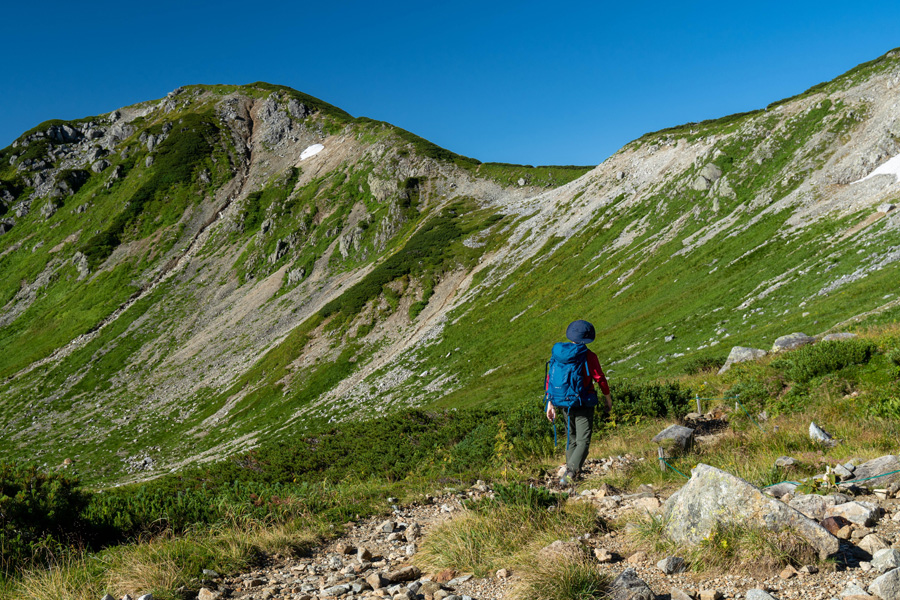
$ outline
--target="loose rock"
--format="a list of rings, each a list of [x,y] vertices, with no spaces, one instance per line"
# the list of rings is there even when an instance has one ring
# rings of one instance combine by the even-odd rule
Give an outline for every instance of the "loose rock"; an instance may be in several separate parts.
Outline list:
[[[677,449],[682,452],[687,450],[692,446],[694,437],[694,429],[678,425],[671,425],[653,437],[652,441],[660,445],[670,446]]]
[[[618,575],[609,586],[608,594],[611,600],[654,600],[655,596],[647,584],[641,579],[637,575],[636,571],[632,568],[628,568]]]
[[[868,592],[884,600],[900,600],[900,569],[893,569],[875,579],[869,587]]]

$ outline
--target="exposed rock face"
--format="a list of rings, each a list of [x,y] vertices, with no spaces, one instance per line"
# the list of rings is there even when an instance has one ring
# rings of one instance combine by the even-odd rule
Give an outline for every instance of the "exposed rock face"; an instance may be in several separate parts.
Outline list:
[[[827,334],[823,336],[822,341],[840,341],[852,339],[856,338],[858,336],[856,334],[848,332],[840,332],[836,333]]]
[[[724,364],[719,371],[718,374],[722,374],[729,370],[732,365],[736,363],[744,362],[758,359],[768,355],[765,350],[747,347],[741,347],[737,346],[732,348]]]
[[[700,464],[692,470],[691,480],[668,500],[664,507],[667,534],[675,541],[695,544],[706,538],[718,523],[737,522],[774,531],[792,529],[815,548],[823,558],[838,551],[839,544],[837,539],[817,523],[783,503],[767,496],[746,481],[728,473],[704,464]]]
[[[781,352],[798,348],[804,345],[815,343],[815,338],[802,333],[796,332],[777,338],[773,344],[772,352]]]

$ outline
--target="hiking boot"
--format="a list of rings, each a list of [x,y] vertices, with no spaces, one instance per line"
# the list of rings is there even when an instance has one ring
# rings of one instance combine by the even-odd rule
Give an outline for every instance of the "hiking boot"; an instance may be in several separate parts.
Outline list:
[[[567,486],[574,485],[575,481],[575,473],[571,471],[568,467],[560,478],[559,482],[561,486]]]

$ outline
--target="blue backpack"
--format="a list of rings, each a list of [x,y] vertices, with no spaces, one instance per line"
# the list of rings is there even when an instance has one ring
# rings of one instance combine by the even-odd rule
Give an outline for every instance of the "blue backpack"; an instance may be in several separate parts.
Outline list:
[[[590,406],[598,404],[598,397],[592,386],[585,386],[585,375],[589,373],[587,363],[587,357],[588,351],[585,345],[565,342],[555,343],[552,349],[551,358],[547,364],[547,386],[544,400],[549,402],[556,407]]]

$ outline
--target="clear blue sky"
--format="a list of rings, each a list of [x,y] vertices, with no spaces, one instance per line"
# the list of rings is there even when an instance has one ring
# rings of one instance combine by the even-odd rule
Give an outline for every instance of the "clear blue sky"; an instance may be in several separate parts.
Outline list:
[[[0,77],[0,147],[10,144],[21,132],[49,118],[78,118],[161,96],[181,85],[195,83],[247,83],[261,80],[293,87],[360,115],[391,122],[458,153],[489,161],[535,164],[597,164],[627,142],[651,130],[758,108],[835,76],[900,45],[900,3],[895,1],[663,2],[317,2],[247,1],[57,2],[7,2],[0,31],[5,52]]]

